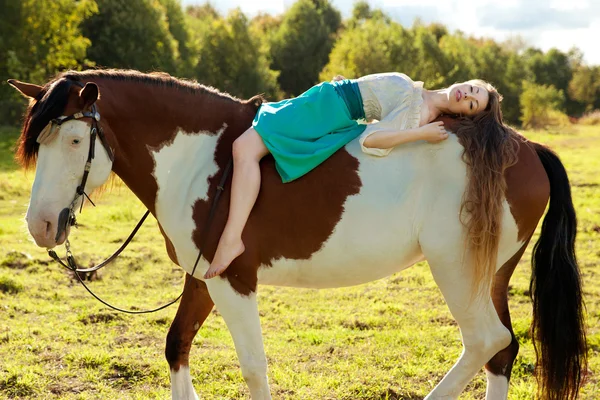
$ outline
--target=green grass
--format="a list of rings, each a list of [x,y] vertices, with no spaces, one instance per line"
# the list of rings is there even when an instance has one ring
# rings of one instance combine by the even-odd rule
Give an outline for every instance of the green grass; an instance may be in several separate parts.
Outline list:
[[[67,271],[50,262],[45,252],[31,243],[24,220],[34,171],[25,172],[12,163],[12,148],[18,132],[14,129],[0,129],[0,361],[0,399],[170,399],[168,367],[163,354],[166,333],[177,308],[145,316],[122,315],[107,309],[89,296]],[[396,275],[362,286],[332,290],[318,290],[260,287],[259,298],[272,393],[275,399],[422,399],[439,381],[461,352],[459,331],[424,263]],[[559,153],[570,174],[580,224],[577,251],[582,268],[591,348],[589,381],[579,398],[593,400],[600,390],[600,278],[600,127],[579,127],[563,135],[540,132],[523,132],[529,138],[549,144]],[[154,219],[145,226],[122,257],[90,284],[98,294],[122,306],[153,307],[177,296],[182,287],[183,271],[169,262]],[[214,310],[194,341],[191,353],[191,370],[196,390],[203,399],[241,399],[250,397],[241,376],[233,344],[223,321]],[[96,198],[98,208],[86,208],[79,220],[83,226],[72,234],[72,243],[83,265],[101,260],[115,250],[145,209],[119,182],[113,188]],[[527,294],[530,272],[530,248],[511,281],[510,302],[515,330],[522,347],[514,366],[509,399],[533,399],[536,388],[532,378],[534,355],[528,331],[532,310]],[[461,398],[480,399],[485,395],[485,375],[479,372]]]

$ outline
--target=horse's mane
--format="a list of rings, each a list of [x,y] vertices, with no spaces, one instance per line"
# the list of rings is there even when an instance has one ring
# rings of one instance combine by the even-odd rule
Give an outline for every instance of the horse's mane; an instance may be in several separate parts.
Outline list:
[[[26,168],[34,164],[38,151],[39,145],[36,140],[40,133],[51,120],[61,116],[67,104],[71,87],[74,82],[80,82],[98,79],[133,82],[184,91],[193,95],[208,96],[213,99],[232,104],[245,105],[249,103],[258,108],[264,99],[260,96],[255,96],[248,100],[242,100],[209,86],[202,85],[196,82],[173,77],[166,73],[143,73],[133,70],[99,69],[98,70],[76,71],[67,71],[59,74],[53,79],[44,85],[43,89],[31,103],[26,112],[22,131],[18,143],[15,159]]]

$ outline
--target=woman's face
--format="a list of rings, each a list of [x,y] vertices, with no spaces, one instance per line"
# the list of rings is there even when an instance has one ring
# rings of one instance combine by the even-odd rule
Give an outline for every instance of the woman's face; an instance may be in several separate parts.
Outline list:
[[[489,93],[484,87],[471,83],[462,83],[451,85],[449,93],[449,110],[453,113],[458,115],[473,116],[484,110],[487,107],[489,99]]]

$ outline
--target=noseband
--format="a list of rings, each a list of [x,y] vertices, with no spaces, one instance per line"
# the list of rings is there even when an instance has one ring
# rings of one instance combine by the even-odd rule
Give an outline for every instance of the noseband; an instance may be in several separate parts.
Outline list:
[[[59,240],[60,236],[65,233],[68,227],[77,225],[75,210],[77,201],[83,196],[80,207],[80,214],[86,197],[90,203],[96,206],[85,191],[85,187],[91,167],[92,162],[95,157],[95,141],[98,136],[111,162],[114,162],[114,154],[107,141],[102,128],[99,124],[100,115],[95,104],[92,104],[90,112],[81,111],[69,116],[56,118],[50,121],[49,132],[68,121],[91,117],[90,136],[90,145],[81,182],[69,207],[62,210],[59,214],[55,241]],[[119,249],[103,262],[93,267],[84,269],[79,267],[72,252],[68,238],[65,240],[66,258],[66,264],[52,249],[48,250],[49,256],[62,266],[72,271],[79,281],[92,296],[105,305],[117,311],[132,314],[152,313],[163,309],[177,302],[182,296],[191,279],[187,280],[183,290],[177,298],[159,307],[149,310],[127,310],[113,306],[96,295],[83,281],[79,274],[97,271],[112,262],[126,248],[151,212],[147,210],[132,232]],[[203,252],[203,249],[207,239],[211,223],[215,214],[218,201],[224,190],[224,186],[232,167],[232,160],[230,160],[217,187],[217,192],[213,200],[209,214],[203,232],[203,242],[201,246],[191,274],[192,279]],[[82,83],[74,81],[76,85],[83,87]]]

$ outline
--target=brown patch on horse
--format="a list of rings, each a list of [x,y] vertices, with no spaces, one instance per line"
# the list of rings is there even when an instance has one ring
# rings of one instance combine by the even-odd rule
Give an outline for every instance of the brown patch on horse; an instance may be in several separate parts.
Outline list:
[[[243,240],[247,250],[235,260],[221,276],[227,279],[236,291],[245,295],[255,291],[257,284],[257,272],[259,267],[270,267],[275,260],[282,258],[297,260],[306,260],[319,250],[331,235],[344,212],[344,203],[349,196],[359,193],[362,184],[358,175],[358,160],[349,154],[345,149],[341,149],[317,168],[297,180],[284,184],[275,169],[274,159],[267,155],[261,162],[262,185],[260,193],[243,233]],[[193,215],[197,228],[194,232],[194,240],[197,244],[201,242],[201,228],[208,215],[209,206],[224,168],[230,157],[231,137],[223,137],[217,148],[217,162],[221,171],[210,179],[209,200],[197,202],[194,207]],[[213,258],[219,238],[226,221],[229,207],[230,178],[215,216],[215,221],[206,245],[205,256],[209,261]]]
[[[527,240],[534,232],[539,220],[543,215],[550,196],[550,183],[545,170],[536,152],[534,144],[518,134],[518,162],[506,170],[504,175],[507,185],[506,197],[512,214],[518,226],[518,238],[522,241]]]

